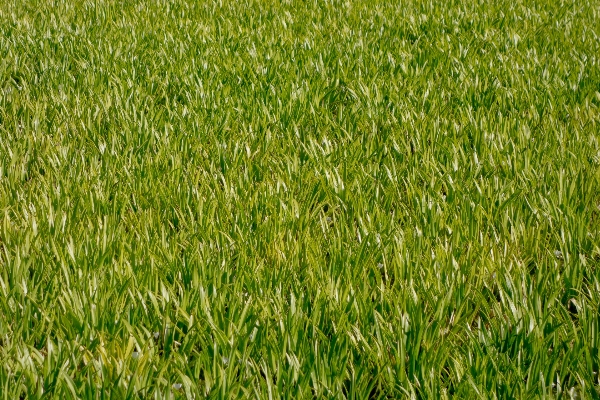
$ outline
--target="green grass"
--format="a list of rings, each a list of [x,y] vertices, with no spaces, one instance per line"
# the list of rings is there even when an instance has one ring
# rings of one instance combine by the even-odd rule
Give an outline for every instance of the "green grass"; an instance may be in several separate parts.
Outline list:
[[[35,0],[6,0],[0,4],[0,398],[33,398],[331,398],[600,398],[600,4],[597,0],[383,1]]]

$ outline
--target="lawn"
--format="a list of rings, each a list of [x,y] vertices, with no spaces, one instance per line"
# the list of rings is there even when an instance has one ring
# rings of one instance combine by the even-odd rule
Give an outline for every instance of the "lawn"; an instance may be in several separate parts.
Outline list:
[[[0,5],[0,399],[177,399],[226,398],[289,399],[600,398],[600,2],[596,0],[363,0],[239,0],[4,0]]]

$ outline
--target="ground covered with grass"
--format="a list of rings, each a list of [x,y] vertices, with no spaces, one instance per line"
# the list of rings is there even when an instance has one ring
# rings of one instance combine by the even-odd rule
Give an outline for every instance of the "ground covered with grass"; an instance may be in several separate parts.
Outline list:
[[[0,5],[0,398],[355,398],[599,398],[600,354],[600,3],[596,1],[511,0],[485,1],[228,1],[7,0]]]

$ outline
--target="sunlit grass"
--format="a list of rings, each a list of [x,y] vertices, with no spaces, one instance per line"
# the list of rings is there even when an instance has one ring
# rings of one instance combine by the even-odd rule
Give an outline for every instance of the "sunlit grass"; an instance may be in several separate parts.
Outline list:
[[[600,357],[600,4],[596,1],[308,1],[219,1],[9,0],[0,4],[0,398],[428,398],[599,398]]]

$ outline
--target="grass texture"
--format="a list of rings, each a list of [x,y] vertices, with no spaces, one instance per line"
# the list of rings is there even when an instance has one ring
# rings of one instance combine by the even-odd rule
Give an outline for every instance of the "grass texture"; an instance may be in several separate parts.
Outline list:
[[[169,0],[6,0],[0,4],[0,399],[258,398],[262,399],[497,398],[600,398],[600,3],[596,0],[267,1]]]

